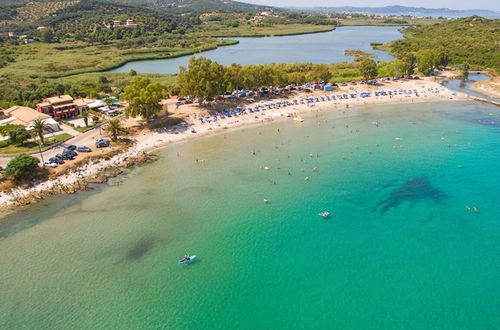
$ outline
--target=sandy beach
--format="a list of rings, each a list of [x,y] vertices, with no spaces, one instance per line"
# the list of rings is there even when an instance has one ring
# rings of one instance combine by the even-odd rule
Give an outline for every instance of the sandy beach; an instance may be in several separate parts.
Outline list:
[[[175,117],[183,118],[184,123],[173,127],[160,128],[153,131],[147,130],[140,131],[132,137],[136,143],[122,153],[94,162],[90,162],[69,173],[67,173],[25,189],[19,188],[0,193],[0,209],[12,209],[20,205],[30,204],[49,195],[57,193],[72,193],[85,188],[88,181],[96,182],[96,178],[106,170],[124,168],[145,160],[148,154],[157,149],[165,147],[172,143],[205,136],[222,133],[239,128],[268,123],[277,120],[292,120],[292,117],[312,112],[327,111],[337,112],[341,116],[349,115],[349,110],[357,106],[367,104],[415,103],[420,102],[461,101],[469,99],[466,94],[458,93],[448,90],[432,78],[425,78],[416,80],[389,81],[377,86],[359,85],[351,85],[340,87],[332,92],[317,91],[310,93],[295,92],[286,99],[258,100],[253,103],[240,104],[246,108],[254,108],[258,105],[262,106],[281,101],[290,101],[313,97],[318,97],[320,101],[312,103],[299,103],[282,107],[266,106],[266,110],[234,116],[203,123],[198,120],[200,113],[200,108],[192,104],[179,106],[176,110],[169,109]],[[400,92],[395,95],[381,95],[375,96],[375,91],[390,91],[411,91],[411,93]],[[345,94],[357,94],[356,97],[329,99],[325,96]],[[363,98],[359,97],[360,92],[372,92],[369,97]],[[128,119],[127,124],[133,126],[137,121]],[[89,135],[89,140],[95,139],[95,135]],[[103,179],[97,181],[106,181]]]
[[[494,77],[493,79],[485,81],[479,81],[475,83],[474,84],[472,88],[474,90],[478,92],[482,93],[491,97],[498,98],[500,99],[500,77]]]

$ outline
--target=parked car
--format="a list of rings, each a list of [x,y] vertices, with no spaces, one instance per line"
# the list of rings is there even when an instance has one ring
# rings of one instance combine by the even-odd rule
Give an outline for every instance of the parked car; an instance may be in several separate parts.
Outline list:
[[[64,153],[57,154],[56,157],[57,157],[64,160],[70,160],[74,159],[74,156],[72,154],[66,153],[62,152]]]
[[[74,157],[78,155],[78,153],[76,151],[68,149],[66,149],[61,153],[64,154],[68,154],[73,156]]]
[[[62,144],[62,147],[69,150],[75,150],[76,148],[76,146],[75,145],[67,144]]]
[[[81,152],[90,152],[92,151],[91,148],[90,148],[86,146],[78,146],[76,149],[76,151]]]
[[[48,166],[52,168],[55,168],[59,165],[56,163],[48,161],[44,161],[44,166]]]
[[[97,140],[96,138],[95,144],[97,148],[108,147],[110,145],[110,141],[108,139],[98,138]]]
[[[48,159],[49,162],[59,164],[64,164],[64,160],[62,158],[56,157],[52,157]]]

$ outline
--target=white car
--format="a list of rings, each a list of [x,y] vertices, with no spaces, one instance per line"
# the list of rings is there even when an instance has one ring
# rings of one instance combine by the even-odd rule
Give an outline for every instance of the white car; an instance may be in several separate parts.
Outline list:
[[[59,164],[55,163],[49,161],[45,161],[44,164],[46,166],[50,166],[48,167],[55,168],[59,166],[57,165]]]

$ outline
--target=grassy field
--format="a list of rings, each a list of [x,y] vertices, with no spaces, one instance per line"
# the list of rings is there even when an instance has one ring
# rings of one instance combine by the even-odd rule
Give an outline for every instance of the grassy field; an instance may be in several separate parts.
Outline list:
[[[0,74],[4,74],[14,79],[25,80],[29,78],[56,78],[90,72],[99,72],[108,70],[133,60],[148,59],[157,59],[181,56],[214,48],[220,45],[234,44],[234,41],[227,40],[221,41],[214,38],[207,38],[201,47],[189,48],[150,48],[146,47],[130,49],[121,49],[111,45],[88,45],[78,42],[58,44],[33,43],[21,46],[17,50],[19,54],[14,62],[0,69]]]
[[[68,83],[72,85],[82,85],[95,84],[99,77],[104,76],[111,81],[113,85],[117,86],[121,86],[125,84],[133,78],[133,77],[126,73],[93,72],[95,73],[88,73],[80,74],[64,77],[58,80],[63,83]],[[167,86],[172,86],[175,84],[176,78],[174,75],[166,74],[142,73],[139,76],[147,78],[153,82],[157,82],[163,84]]]
[[[0,141],[0,154],[13,154],[34,152],[38,151],[39,147],[38,142],[32,141],[28,141],[21,145],[14,145],[10,144],[8,140],[3,140],[5,141]],[[45,142],[42,148],[45,148],[55,144],[66,140],[72,137],[72,135],[65,133],[57,135],[53,136],[55,137],[46,138],[44,142]]]
[[[211,25],[205,26],[205,31],[204,33],[212,36],[225,37],[248,37],[271,36],[279,36],[327,32],[332,30],[336,27],[332,26],[303,24],[291,24],[267,26],[260,26],[247,24],[245,25],[241,25],[236,28],[230,28],[219,25]]]

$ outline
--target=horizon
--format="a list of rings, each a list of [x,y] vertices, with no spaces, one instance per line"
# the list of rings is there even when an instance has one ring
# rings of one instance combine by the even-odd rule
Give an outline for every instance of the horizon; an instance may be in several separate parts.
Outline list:
[[[492,3],[488,0],[481,0],[475,1],[471,6],[471,2],[460,0],[437,0],[427,6],[421,2],[414,0],[401,0],[396,3],[390,0],[378,0],[376,5],[373,0],[359,0],[354,3],[348,0],[342,0],[338,1],[333,5],[327,0],[246,0],[242,0],[242,2],[259,5],[281,7],[306,7],[310,8],[319,7],[362,7],[377,8],[391,6],[416,7],[416,8],[437,9],[464,10],[488,10],[496,12],[500,12],[500,3],[496,4]]]

